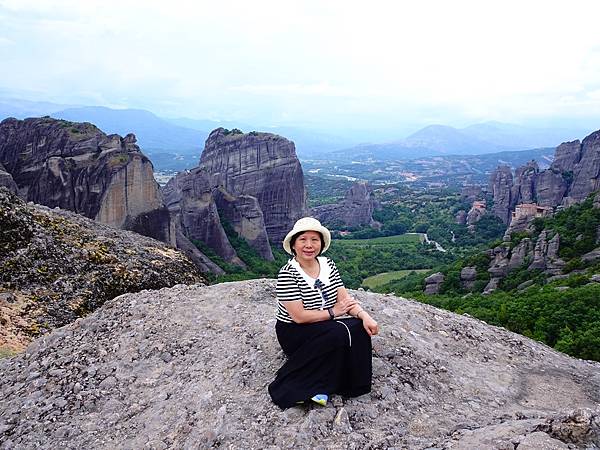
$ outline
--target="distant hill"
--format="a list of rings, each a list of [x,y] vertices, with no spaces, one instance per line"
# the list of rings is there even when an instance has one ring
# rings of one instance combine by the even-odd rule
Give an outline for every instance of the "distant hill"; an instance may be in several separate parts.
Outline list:
[[[543,128],[533,128],[495,122],[486,122],[459,129],[443,125],[430,125],[401,140],[385,143],[363,144],[334,152],[333,155],[341,159],[367,159],[394,160],[446,155],[480,155],[505,151],[514,151],[556,146],[563,142],[575,139],[588,132],[577,129]]]

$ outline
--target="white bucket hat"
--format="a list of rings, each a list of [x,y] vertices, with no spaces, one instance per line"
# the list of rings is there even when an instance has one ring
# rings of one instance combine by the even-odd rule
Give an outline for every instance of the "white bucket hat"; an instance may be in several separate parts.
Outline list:
[[[315,231],[320,233],[323,238],[323,248],[321,249],[321,253],[325,252],[329,248],[331,241],[331,235],[328,229],[323,226],[317,219],[310,217],[305,217],[298,220],[295,224],[292,230],[288,233],[283,241],[283,249],[289,254],[293,254],[290,246],[290,242],[293,236],[299,233],[310,231]]]

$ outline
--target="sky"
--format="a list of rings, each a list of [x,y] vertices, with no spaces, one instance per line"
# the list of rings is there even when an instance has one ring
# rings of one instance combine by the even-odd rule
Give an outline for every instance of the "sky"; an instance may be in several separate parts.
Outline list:
[[[162,116],[237,121],[266,125],[300,125],[328,129],[360,128],[409,129],[435,123],[457,126],[492,120],[521,124],[600,124],[600,33],[597,26],[600,9],[599,1],[505,0],[501,1],[427,0],[417,1],[285,0],[154,1],[108,0],[0,0],[0,92],[20,98],[60,103],[148,109]]]

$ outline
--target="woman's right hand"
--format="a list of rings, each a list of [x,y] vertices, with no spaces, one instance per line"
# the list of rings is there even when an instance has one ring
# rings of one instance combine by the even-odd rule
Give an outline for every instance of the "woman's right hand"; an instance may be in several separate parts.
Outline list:
[[[339,299],[333,307],[334,316],[337,317],[346,314],[351,309],[359,303],[353,298],[348,296],[343,298]]]

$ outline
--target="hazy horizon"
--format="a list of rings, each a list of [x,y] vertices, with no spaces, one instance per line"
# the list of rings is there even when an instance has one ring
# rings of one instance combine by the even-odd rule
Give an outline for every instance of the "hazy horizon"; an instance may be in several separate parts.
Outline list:
[[[597,129],[600,120],[600,39],[595,24],[600,5],[595,2],[524,2],[426,1],[408,5],[382,1],[372,2],[369,7],[354,1],[254,2],[224,1],[216,5],[209,2],[144,2],[142,9],[136,1],[0,0],[0,55],[7,69],[0,72],[0,95],[26,100],[147,110],[166,118],[184,117],[246,123],[263,126],[295,126],[337,132],[347,129],[366,130],[400,138],[428,125],[441,124],[460,128],[476,123],[496,121],[527,126]]]

